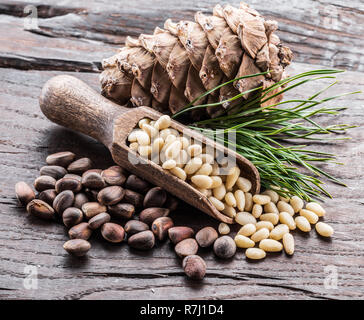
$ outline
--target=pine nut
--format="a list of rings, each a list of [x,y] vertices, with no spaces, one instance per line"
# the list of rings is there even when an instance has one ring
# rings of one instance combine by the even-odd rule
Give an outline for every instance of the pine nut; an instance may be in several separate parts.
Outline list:
[[[243,177],[239,177],[236,182],[237,187],[244,192],[248,192],[250,191],[252,187],[252,183],[247,179]]]
[[[283,201],[284,202],[289,203],[290,199],[287,195],[287,197],[281,196],[279,196],[279,201]]]
[[[235,198],[232,192],[227,192],[229,193],[226,193],[225,197],[225,201],[227,205],[234,207],[236,207],[237,203]]]
[[[256,224],[256,220],[250,213],[246,212],[238,212],[235,218],[235,221],[239,224],[244,226],[245,225],[249,223]]]
[[[189,139],[186,139],[188,138],[181,136],[183,137],[179,137],[178,140],[179,141],[181,142],[182,148],[182,149],[186,149],[188,148],[190,144]]]
[[[267,213],[263,214],[259,217],[261,221],[267,221],[271,222],[274,226],[275,225],[278,223],[279,219],[279,215],[275,213]]]
[[[264,195],[268,195],[271,199],[272,202],[276,204],[279,200],[279,196],[278,193],[272,190],[265,190],[262,194]]]
[[[131,144],[130,142],[129,148],[134,151],[137,151],[139,146],[140,145],[136,142],[132,142]]]
[[[160,137],[165,140],[169,135],[172,135],[172,131],[169,129],[164,129],[159,132],[159,137]]]
[[[137,132],[141,131],[142,130],[134,129],[136,130],[132,130],[128,136],[128,141],[131,142],[137,142]]]
[[[316,224],[318,221],[319,217],[313,212],[309,210],[305,209],[301,209],[299,213],[301,217],[302,216],[303,216],[312,224]]]
[[[187,152],[185,150],[181,150],[179,154],[175,159],[176,162],[178,167],[183,168],[184,168],[189,158]]]
[[[219,211],[223,211],[225,207],[224,203],[219,200],[216,198],[212,196],[211,196],[208,198],[215,208]]]
[[[271,239],[263,239],[259,244],[259,248],[267,252],[278,252],[282,250],[283,249],[283,245],[278,241]]]
[[[255,218],[259,218],[263,211],[263,207],[259,204],[254,204],[252,210],[252,214]]]
[[[229,172],[227,176],[226,183],[225,183],[227,190],[233,189],[232,188],[235,184],[239,177],[240,173],[240,169],[237,167],[233,167],[233,168],[229,170]]]
[[[225,205],[225,207],[222,212],[226,215],[232,218],[235,218],[236,214],[236,212],[235,208]]]
[[[177,140],[175,136],[173,135],[169,135],[163,140],[165,141],[164,144],[163,149],[162,147],[161,152],[162,152],[166,153],[165,152],[170,145]]]
[[[155,153],[160,152],[164,145],[164,141],[163,138],[159,138],[161,137],[154,139],[152,143],[152,153]]]
[[[256,230],[259,230],[263,228],[267,228],[270,231],[274,229],[274,225],[269,221],[260,221],[254,226],[256,226]]]
[[[296,224],[292,216],[288,213],[283,211],[279,215],[279,219],[282,224],[286,224],[290,230],[292,230],[296,229]]]
[[[196,173],[196,175],[205,175],[209,176],[211,174],[212,170],[212,166],[210,164],[206,163],[204,163]]]
[[[245,206],[244,210],[248,212],[251,212],[253,205],[253,201],[252,197],[253,197],[251,193],[247,192],[246,194],[245,192]]]
[[[171,118],[167,115],[162,115],[155,123],[155,125],[154,125],[157,130],[162,130],[168,128],[171,124]]]
[[[167,160],[167,161],[163,163],[162,167],[163,169],[167,169],[168,170],[173,168],[176,167],[176,161],[172,159],[171,159]]]
[[[294,243],[294,239],[292,235],[293,234],[287,233],[283,235],[283,245],[285,252],[289,255],[293,255],[295,246]]]
[[[201,175],[195,175],[191,177],[191,180],[197,187],[205,189],[209,189],[210,188],[212,184],[212,180],[209,176]]]
[[[271,198],[269,196],[265,195],[258,195],[258,194],[253,196],[253,202],[257,204],[264,205],[270,202],[271,200]]]
[[[225,223],[220,223],[218,227],[218,230],[221,235],[226,235],[230,233],[230,227]]]
[[[255,225],[250,223],[241,227],[239,231],[238,232],[239,235],[242,235],[248,237],[255,233],[256,231],[257,230]]]
[[[150,138],[152,138],[156,137],[159,133],[159,132],[155,127],[151,126],[148,124],[143,124],[142,129],[144,131],[148,134]]]
[[[254,233],[251,237],[251,239],[255,242],[259,242],[264,239],[267,239],[269,237],[270,233],[270,231],[266,228],[262,228]]]
[[[251,248],[255,246],[255,245],[254,241],[245,236],[241,235],[236,235],[234,239],[235,242],[237,247],[242,248]]]
[[[326,212],[320,204],[313,202],[311,202],[306,204],[306,209],[311,211],[315,213],[318,217],[320,217],[324,216]]]
[[[212,182],[211,188],[214,189],[222,185],[222,179],[218,176],[211,176]]]
[[[318,234],[325,237],[331,237],[334,232],[333,228],[327,224],[323,222],[318,222],[315,226],[315,228]]]
[[[170,144],[166,150],[165,153],[166,158],[172,159],[176,158],[179,154],[181,150],[181,142],[177,140]]]
[[[150,143],[150,137],[145,131],[139,130],[135,133],[136,141],[138,142],[140,146],[148,146]]]
[[[285,224],[279,224],[271,231],[269,237],[272,239],[277,240],[281,240],[283,238],[284,234],[289,233],[289,229],[287,225]]]
[[[211,175],[215,175],[216,176],[220,175],[220,169],[217,163],[215,161],[212,165],[213,171],[212,169]]]
[[[309,232],[311,230],[311,226],[308,220],[303,216],[297,216],[295,219],[295,221],[297,228],[304,232]]]
[[[264,212],[267,213],[275,213],[279,214],[279,211],[274,202],[273,203],[272,201],[264,205]]]
[[[177,177],[184,181],[186,180],[187,176],[184,170],[178,167],[173,167],[175,168],[170,169],[170,172]]]
[[[151,146],[147,145],[139,145],[138,150],[138,154],[139,152],[140,156],[145,157],[147,158],[151,153],[152,149]]]
[[[289,213],[292,217],[294,214],[294,210],[291,205],[287,203],[284,201],[280,200],[277,204],[277,209],[278,207],[279,212],[284,212],[282,211]]]
[[[139,128],[143,129],[142,128],[144,124],[149,124],[150,122],[151,121],[147,118],[145,118],[141,119],[138,123]]]
[[[264,250],[257,248],[248,248],[245,252],[246,257],[250,259],[257,260],[262,259],[266,257],[266,252]]]
[[[234,193],[234,195],[236,202],[237,207],[239,211],[244,211],[246,206],[246,198],[244,192],[241,190],[236,190]]]
[[[218,199],[218,200],[222,200],[225,196],[226,193],[226,189],[224,184],[222,184],[218,187],[213,189],[213,193],[214,197]]]
[[[303,208],[304,204],[303,200],[301,199],[297,196],[293,196],[290,200],[290,204],[292,207],[295,213],[297,213]]]
[[[202,153],[202,149],[201,145],[196,144],[192,144],[194,145],[190,145],[187,149],[187,153],[192,157],[195,157]]]
[[[188,161],[184,169],[187,174],[194,174],[202,165],[202,160],[199,158],[195,157]]]

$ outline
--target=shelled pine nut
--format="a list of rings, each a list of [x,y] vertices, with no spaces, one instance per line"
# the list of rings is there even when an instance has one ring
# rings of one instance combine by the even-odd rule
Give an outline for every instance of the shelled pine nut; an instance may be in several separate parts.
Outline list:
[[[279,212],[283,212],[282,211],[289,213],[292,217],[293,216],[295,212],[294,211],[294,210],[290,204],[284,201],[280,200],[277,204],[277,209],[278,207]]]
[[[268,204],[271,200],[271,198],[269,196],[265,195],[254,195],[253,198],[253,202],[256,204],[264,205]]]
[[[294,239],[292,235],[293,234],[287,233],[283,235],[283,240],[282,238],[283,246],[285,251],[288,255],[292,255],[294,252],[294,247],[295,249],[294,243]]]
[[[268,221],[260,221],[255,225],[256,229],[256,230],[260,230],[262,228],[266,228],[270,231],[274,229],[274,224],[273,226],[272,222]]]
[[[236,214],[236,210],[232,207],[225,205],[225,207],[222,212],[229,217],[234,218],[235,218]]]
[[[267,213],[263,214],[259,217],[261,221],[267,221],[271,222],[274,226],[275,225],[278,223],[279,219],[279,215],[275,213]]]
[[[318,221],[319,217],[313,212],[309,210],[305,209],[301,209],[299,213],[300,215],[304,217],[312,224],[316,224]]]
[[[304,232],[308,232],[311,231],[311,226],[309,222],[306,218],[302,216],[299,216],[295,218],[295,221],[297,228]]]
[[[239,231],[238,230],[238,234],[249,237],[250,236],[255,233],[257,229],[255,225],[251,223],[250,223],[241,227]]]
[[[244,211],[251,212],[253,205],[253,199],[252,199],[253,197],[251,193],[247,192],[246,194],[245,192],[245,206]]]
[[[306,204],[306,209],[311,211],[315,213],[318,217],[322,217],[324,216],[326,212],[325,211],[320,204],[313,202],[311,202]]]
[[[262,228],[254,233],[251,237],[251,239],[255,242],[259,242],[264,239],[267,239],[269,237],[270,233],[268,229],[266,228]]]
[[[245,236],[241,235],[236,235],[234,239],[235,242],[237,247],[240,248],[251,248],[255,246],[255,242],[249,238]]]
[[[253,215],[247,212],[239,212],[235,217],[235,221],[239,224],[244,226],[245,225],[250,223],[252,224],[256,224],[256,220]]]
[[[271,199],[271,201],[275,204],[279,201],[279,197],[278,193],[272,190],[265,190],[265,191],[261,193],[264,195],[268,195]]]
[[[246,198],[244,192],[241,190],[237,190],[234,192],[234,196],[236,201],[236,205],[238,209],[238,210],[243,211],[245,210],[246,202]]]
[[[333,228],[327,224],[322,222],[318,222],[315,226],[316,231],[322,236],[327,237],[331,237],[334,232]]]
[[[295,213],[299,212],[302,208],[303,208],[304,204],[303,200],[301,199],[297,196],[293,196],[290,200],[290,204],[294,210]]]
[[[283,224],[287,225],[288,226],[290,230],[292,230],[296,229],[296,224],[292,216],[288,213],[283,211],[279,215],[279,221]]]
[[[279,210],[278,209],[274,203],[275,202],[270,201],[270,202],[264,205],[264,212],[267,213],[275,213],[279,214]]]
[[[221,235],[226,235],[230,233],[230,229],[229,225],[228,225],[225,223],[220,223],[218,227],[218,230]]]
[[[279,241],[271,239],[263,239],[259,244],[259,248],[267,252],[278,252],[282,250],[283,248],[283,246]]]
[[[263,207],[259,204],[254,204],[252,210],[252,214],[255,218],[259,218],[263,212]]]
[[[247,179],[243,177],[239,177],[236,182],[237,187],[244,192],[248,192],[250,191],[252,186],[251,182]]]
[[[269,237],[272,239],[277,240],[281,240],[283,238],[284,234],[289,233],[289,229],[287,225],[285,224],[279,224],[271,231]]]
[[[263,250],[259,248],[248,248],[245,252],[246,257],[250,259],[257,260],[262,259],[266,257],[266,252]]]
[[[233,193],[231,192],[227,192],[229,193],[226,193],[225,197],[225,201],[227,205],[234,207],[236,207],[237,203],[236,199],[235,198]]]

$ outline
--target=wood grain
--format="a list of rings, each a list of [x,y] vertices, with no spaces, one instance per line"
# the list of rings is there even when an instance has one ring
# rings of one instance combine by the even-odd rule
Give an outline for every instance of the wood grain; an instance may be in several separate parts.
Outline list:
[[[87,1],[87,9],[84,1],[62,1],[63,7],[54,7],[51,0],[43,0],[42,5],[46,6],[39,20],[40,29],[38,33],[23,31],[22,9],[27,4],[36,2],[32,0],[25,2],[1,1],[0,10],[2,14],[0,34],[2,45],[0,49],[0,116],[0,170],[2,177],[0,184],[0,299],[176,299],[185,298],[196,299],[364,299],[364,233],[363,229],[364,183],[364,129],[360,126],[349,131],[350,140],[332,143],[315,142],[311,147],[338,154],[338,159],[345,166],[325,166],[327,170],[337,176],[347,184],[347,189],[331,183],[326,186],[335,198],[324,201],[328,213],[325,219],[336,229],[332,240],[324,240],[313,231],[308,236],[295,231],[296,251],[291,259],[283,254],[271,254],[263,261],[257,263],[247,262],[240,249],[232,261],[220,261],[209,251],[200,251],[208,266],[207,276],[201,284],[186,279],[169,243],[160,244],[150,253],[140,253],[130,249],[125,245],[112,245],[103,241],[98,234],[91,241],[93,246],[87,258],[81,260],[70,257],[61,247],[67,239],[66,230],[60,225],[43,222],[26,216],[23,209],[19,208],[14,196],[14,184],[21,179],[31,184],[48,154],[58,151],[70,150],[82,156],[90,156],[98,167],[105,168],[113,163],[108,150],[94,140],[54,125],[41,114],[38,103],[38,96],[43,85],[50,77],[61,74],[75,75],[99,91],[98,66],[101,59],[113,53],[125,35],[151,30],[169,16],[178,18],[182,16],[191,17],[193,10],[211,8],[217,1],[191,1],[177,2],[162,0],[153,2],[142,0],[126,5],[126,1]],[[292,44],[296,53],[295,62],[288,71],[292,74],[318,67],[312,63],[328,66],[340,66],[359,71],[363,71],[363,1],[280,1],[272,0],[267,8],[265,2],[251,1],[254,7],[280,21],[282,39]],[[362,94],[339,99],[335,104],[349,107],[339,118],[320,117],[320,123],[346,123],[361,126],[364,122],[364,98]],[[172,215],[177,225],[191,225],[195,230],[206,225],[216,226],[216,221],[186,205]],[[362,72],[347,72],[339,76],[340,85],[327,94],[364,89],[364,78]],[[38,290],[26,290],[23,285],[26,274],[23,269],[29,265],[38,266]],[[324,282],[332,267],[336,268],[338,279],[338,289],[325,287]],[[305,98],[318,89],[316,84],[308,83],[305,90],[297,91],[286,97]],[[96,13],[100,15],[99,24],[91,30],[79,28],[83,21]],[[79,25],[67,25],[63,23],[70,14],[79,19]],[[325,20],[339,16],[339,25],[322,25]],[[78,74],[66,71],[86,71]],[[103,25],[105,14],[108,18]],[[337,10],[337,15],[329,10]]]

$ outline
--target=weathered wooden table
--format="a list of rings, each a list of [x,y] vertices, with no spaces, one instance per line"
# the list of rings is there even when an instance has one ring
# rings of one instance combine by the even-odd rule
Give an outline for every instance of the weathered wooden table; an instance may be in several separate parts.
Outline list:
[[[1,108],[0,125],[0,298],[9,299],[181,299],[317,299],[359,299],[364,297],[364,175],[364,130],[361,126],[349,131],[350,140],[333,144],[317,143],[311,147],[336,153],[345,166],[328,166],[328,170],[348,184],[345,188],[329,183],[328,188],[335,198],[325,202],[328,213],[325,219],[336,229],[332,240],[322,240],[314,231],[308,236],[296,233],[296,253],[290,259],[284,254],[271,255],[263,261],[256,263],[247,262],[240,250],[232,261],[219,262],[209,250],[201,253],[208,263],[208,274],[202,283],[187,280],[182,272],[179,261],[168,243],[162,244],[149,253],[132,252],[126,245],[111,245],[97,238],[92,240],[93,248],[86,259],[71,258],[61,247],[67,238],[65,229],[59,225],[28,218],[14,197],[14,184],[21,179],[31,184],[48,153],[67,150],[95,159],[98,166],[107,167],[112,161],[106,148],[92,140],[52,124],[41,114],[38,104],[38,95],[45,81],[55,75],[67,73],[77,76],[99,91],[98,76],[101,59],[112,55],[128,34],[135,35],[141,32],[150,32],[167,18],[191,18],[196,10],[210,10],[217,0],[155,1],[140,0],[136,1],[59,1],[60,6],[54,6],[50,0],[36,1],[30,0],[26,2],[0,1],[0,104]],[[277,19],[280,24],[280,37],[294,49],[295,61],[290,68],[290,74],[313,68],[317,65],[349,69],[340,76],[340,92],[364,89],[364,4],[362,0],[347,1],[277,0],[267,2],[248,1],[263,14]],[[341,116],[331,121],[360,125],[364,124],[364,99],[362,94],[343,98],[335,104],[349,107]],[[177,224],[188,224],[195,227],[217,224],[186,205],[173,215]],[[29,269],[37,272],[37,289],[29,289]],[[307,84],[307,92],[299,91],[298,96],[306,97],[316,88]],[[30,19],[35,7],[30,5],[37,5],[38,19]],[[34,29],[25,32],[24,27]],[[322,123],[329,121],[323,116]]]

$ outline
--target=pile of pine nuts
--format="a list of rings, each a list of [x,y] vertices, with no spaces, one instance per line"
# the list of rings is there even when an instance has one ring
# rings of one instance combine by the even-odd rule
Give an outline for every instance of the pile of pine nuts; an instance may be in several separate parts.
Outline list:
[[[160,117],[157,121],[152,121],[146,118],[139,121],[138,128],[133,130],[128,137],[129,147],[141,156],[149,159],[159,164],[167,171],[190,184],[208,198],[211,203],[217,210],[230,217],[234,218],[238,212],[245,210],[246,198],[251,199],[253,194],[249,193],[252,187],[251,181],[241,176],[239,167],[235,165],[228,166],[228,162],[227,158],[221,159],[221,155],[217,155],[216,150],[209,150],[208,148],[181,135],[177,130],[170,128],[171,120],[169,116],[165,115]]]
[[[249,203],[246,211],[237,213],[235,221],[242,226],[238,232],[234,239],[237,247],[247,249],[245,253],[248,258],[253,259],[262,259],[266,256],[266,252],[279,252],[283,250],[290,256],[294,253],[295,247],[293,235],[289,232],[297,229],[305,233],[311,231],[311,225],[315,225],[315,228],[318,234],[324,237],[331,237],[334,231],[332,227],[323,222],[318,222],[320,217],[324,216],[326,212],[320,204],[313,202],[306,203],[296,195],[290,198],[281,196],[274,190],[267,190],[261,194],[254,195]]]
[[[297,228],[303,232],[311,232],[311,225],[315,225],[316,232],[323,237],[330,237],[334,231],[332,227],[323,222],[318,222],[319,218],[325,216],[325,211],[320,204],[313,202],[306,203],[296,195],[290,198],[281,196],[274,190],[267,190],[260,194],[253,195],[250,191],[252,186],[251,182],[240,175],[240,169],[236,166],[226,169],[226,164],[217,162],[217,153],[208,151],[205,147],[190,141],[176,130],[170,127],[171,121],[170,116],[165,115],[154,121],[145,118],[138,122],[139,128],[133,130],[128,137],[129,147],[141,156],[157,163],[174,175],[190,184],[207,197],[217,210],[234,219],[236,223],[242,225],[234,239],[237,247],[247,249],[245,253],[249,259],[261,259],[265,257],[267,252],[278,252],[284,250],[288,255],[292,255],[295,249],[294,238],[290,232]],[[224,223],[220,223],[218,230],[221,235],[226,235],[230,233],[230,227]],[[225,174],[220,173],[225,169]]]

